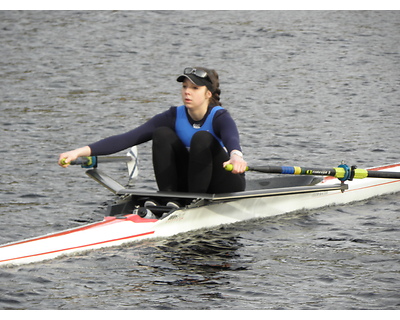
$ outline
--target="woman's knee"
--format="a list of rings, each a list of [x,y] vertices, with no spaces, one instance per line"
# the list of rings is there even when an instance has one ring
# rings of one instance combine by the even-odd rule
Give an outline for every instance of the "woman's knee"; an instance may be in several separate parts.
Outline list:
[[[172,146],[180,142],[180,141],[174,130],[168,127],[158,127],[153,133],[153,147],[159,148],[163,148],[168,145]]]
[[[197,131],[193,136],[191,142],[191,148],[197,146],[201,145],[204,146],[210,146],[215,142],[217,142],[215,138],[210,132],[206,131]]]

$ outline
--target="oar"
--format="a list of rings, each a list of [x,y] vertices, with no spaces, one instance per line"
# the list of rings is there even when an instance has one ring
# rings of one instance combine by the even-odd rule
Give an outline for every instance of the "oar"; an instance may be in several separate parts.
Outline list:
[[[70,162],[69,164],[72,165],[81,165],[82,167],[89,168],[97,166],[98,163],[117,162],[128,162],[132,160],[132,157],[126,156],[90,156],[86,157],[80,157],[75,160]],[[67,164],[63,158],[60,163],[63,165]]]
[[[135,146],[128,151],[127,156],[98,156],[80,157],[75,160],[70,162],[69,164],[74,165],[81,165],[82,168],[96,168],[98,163],[122,162],[126,162],[127,164],[129,176],[129,181],[137,177],[139,171],[138,166],[138,162],[137,147]],[[60,161],[62,165],[68,164],[67,163],[64,158]]]
[[[335,177],[342,181],[350,180],[354,179],[373,178],[400,179],[400,172],[394,172],[362,169],[358,169],[354,167],[350,167],[346,165],[339,165],[338,167],[326,169],[322,168],[308,168],[292,166],[261,166],[247,167],[247,171],[253,171],[267,173],[285,174],[304,175],[331,176]],[[233,167],[230,163],[224,168],[228,171],[232,171]]]

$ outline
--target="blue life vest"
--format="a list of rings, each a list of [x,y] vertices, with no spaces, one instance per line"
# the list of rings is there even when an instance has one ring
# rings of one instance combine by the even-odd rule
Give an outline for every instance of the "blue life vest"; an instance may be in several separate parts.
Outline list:
[[[187,118],[186,108],[183,104],[182,106],[177,107],[177,112],[176,116],[175,129],[177,135],[187,148],[190,148],[190,144],[193,136],[196,132],[201,131],[208,131],[218,140],[222,147],[224,147],[223,143],[222,143],[221,139],[216,136],[213,129],[213,120],[215,113],[219,110],[224,109],[220,106],[215,106],[211,111],[203,124],[200,128],[194,128]]]

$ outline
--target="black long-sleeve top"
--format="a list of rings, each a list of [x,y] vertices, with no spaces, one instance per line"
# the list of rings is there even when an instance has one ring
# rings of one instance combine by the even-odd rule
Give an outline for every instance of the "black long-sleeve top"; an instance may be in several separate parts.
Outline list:
[[[111,136],[89,145],[91,151],[91,155],[106,155],[115,153],[131,147],[151,140],[155,129],[159,127],[168,127],[175,130],[176,111],[178,107],[171,107],[170,109],[162,113],[158,114],[142,125],[132,130],[122,134]],[[239,134],[236,124],[226,109],[216,111],[213,121],[213,126],[214,132],[222,141],[229,154],[233,150],[241,150]],[[212,107],[208,109],[207,113],[201,121],[196,122],[188,116],[189,121],[193,124],[202,125],[206,119]]]

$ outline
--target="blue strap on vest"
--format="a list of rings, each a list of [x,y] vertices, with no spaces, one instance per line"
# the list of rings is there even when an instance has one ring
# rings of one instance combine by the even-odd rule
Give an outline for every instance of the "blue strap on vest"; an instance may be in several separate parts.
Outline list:
[[[175,131],[178,136],[187,148],[190,148],[191,139],[196,132],[201,131],[207,131],[211,133],[220,143],[224,147],[222,141],[215,134],[213,128],[213,120],[215,113],[219,110],[223,109],[220,105],[213,108],[204,123],[200,128],[194,128],[189,121],[187,117],[186,111],[186,107],[183,105],[178,107],[177,106],[177,110],[175,126]]]

